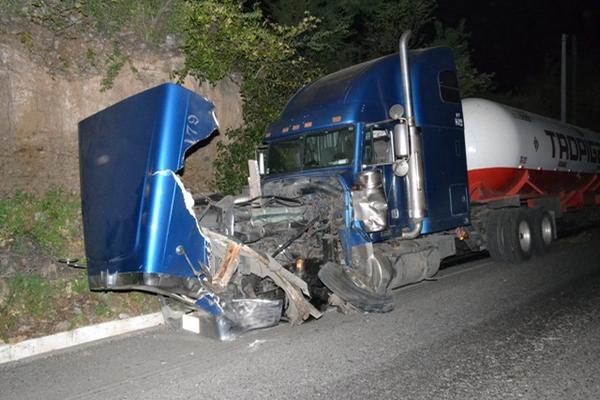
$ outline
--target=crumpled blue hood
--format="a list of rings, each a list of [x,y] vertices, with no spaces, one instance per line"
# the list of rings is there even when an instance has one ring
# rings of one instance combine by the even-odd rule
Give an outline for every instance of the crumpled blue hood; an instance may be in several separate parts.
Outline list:
[[[218,129],[213,103],[176,84],[163,84],[126,99],[80,122],[79,127],[79,149],[81,190],[84,236],[90,285],[91,289],[128,289],[135,288],[161,292],[192,294],[201,289],[186,259],[176,252],[178,245],[183,247],[191,263],[197,267],[207,262],[205,241],[189,208],[185,206],[183,189],[175,173],[183,167],[185,153],[191,146],[209,137]]]

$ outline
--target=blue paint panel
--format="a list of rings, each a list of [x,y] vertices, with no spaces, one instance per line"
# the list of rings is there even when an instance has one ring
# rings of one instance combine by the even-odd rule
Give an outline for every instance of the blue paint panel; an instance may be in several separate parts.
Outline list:
[[[451,204],[451,211],[452,215],[463,215],[468,212],[469,208],[469,198],[467,186],[462,184],[458,184],[456,185],[451,185],[450,188],[449,193]]]
[[[339,235],[343,251],[344,249],[344,255],[347,265],[352,266],[352,247],[357,246],[363,245],[371,241],[368,236],[360,226],[353,226],[355,227],[340,229],[339,231]]]
[[[200,96],[178,85],[164,84],[122,101],[80,122],[79,131],[80,172],[84,237],[91,288],[141,288],[151,290],[169,290],[168,285],[189,282],[193,275],[184,258],[175,254],[175,247],[183,245],[193,264],[206,263],[205,241],[196,227],[196,221],[185,207],[183,194],[171,172],[181,170],[186,152],[193,144],[209,137],[217,128],[213,113],[214,105]]]
[[[452,229],[469,223],[469,203],[464,204],[462,208],[452,208],[452,200],[448,193],[451,187],[467,187],[467,177],[466,156],[463,126],[456,126],[456,118],[462,119],[461,103],[450,103],[442,101],[438,81],[438,74],[442,71],[456,71],[450,49],[438,48],[435,52],[427,50],[417,51],[418,56],[410,58],[413,78],[413,99],[416,122],[422,134],[426,188],[426,200],[428,208],[428,216],[424,222],[423,230],[424,234]]]
[[[396,53],[351,67],[323,77],[300,90],[288,103],[279,120],[272,124],[268,130],[271,134],[271,138],[265,138],[267,142],[275,138],[293,136],[305,132],[303,123],[308,121],[312,122],[312,128],[321,130],[328,126],[338,126],[361,122],[372,122],[387,119],[389,107],[393,104],[402,103],[399,57]],[[340,121],[333,122],[332,118],[340,116]],[[301,125],[296,131],[292,129],[295,124]],[[287,133],[282,132],[285,128],[289,129]]]

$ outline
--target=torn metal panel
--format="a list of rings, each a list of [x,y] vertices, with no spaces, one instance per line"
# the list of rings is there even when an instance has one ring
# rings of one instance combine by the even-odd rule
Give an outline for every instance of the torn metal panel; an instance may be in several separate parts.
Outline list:
[[[226,255],[218,269],[216,276],[212,280],[214,286],[218,287],[220,289],[226,288],[230,280],[238,265],[238,258],[241,248],[241,244],[233,244],[228,246],[227,250]]]
[[[246,275],[253,274],[262,278],[267,277],[271,278],[275,284],[285,292],[287,301],[285,314],[291,324],[299,324],[311,316],[318,319],[323,314],[315,308],[304,296],[310,295],[306,282],[287,270],[271,256],[260,253],[246,245],[241,245],[236,241],[229,237],[213,231],[203,228],[202,230],[205,236],[210,240],[212,249],[212,256],[224,259],[227,255],[227,248],[233,245],[240,246],[238,272]]]
[[[278,324],[285,304],[285,314],[292,324],[297,324],[312,316],[317,318],[322,315],[306,298],[309,294],[307,283],[284,268],[273,258],[256,251],[232,238],[200,226],[195,214],[193,197],[185,188],[177,172],[182,168],[186,151],[195,144],[211,135],[218,127],[211,102],[179,86],[168,84],[141,93],[96,114],[80,123],[80,145],[81,185],[85,240],[90,285],[91,289],[136,289],[163,294],[183,302],[189,307],[202,310],[214,321],[219,339],[229,339],[244,331]],[[299,225],[305,208],[295,209],[295,202],[265,214],[251,209],[247,220],[257,224],[289,224],[285,217],[289,210]],[[278,298],[258,298],[241,291],[242,277],[250,275],[265,279],[284,295]],[[215,204],[221,211],[222,231],[231,236],[235,235],[234,197],[227,197]]]
[[[199,230],[195,218],[186,207],[187,195],[175,173],[182,168],[185,153],[192,145],[211,136],[217,127],[213,103],[178,85],[164,84],[124,100],[80,122],[79,127],[79,147],[83,226],[90,285],[91,289],[138,289],[170,294],[179,294],[199,299],[205,296],[206,288],[190,268],[185,258],[176,253],[177,246],[182,246],[195,269],[207,262],[208,245]],[[215,302],[207,297],[205,303],[212,307]]]
[[[227,306],[224,311],[224,315],[217,316],[202,314],[195,316],[198,322],[197,333],[220,340],[227,341],[233,340],[243,333],[251,330],[265,328],[277,325],[281,318],[283,302],[280,300],[254,299],[233,299],[226,302]]]
[[[383,188],[381,172],[375,170],[361,172],[358,177],[358,185],[357,189],[352,191],[352,205],[354,213],[354,220],[362,222],[367,232],[379,232],[385,230],[388,225],[388,209],[387,202]]]

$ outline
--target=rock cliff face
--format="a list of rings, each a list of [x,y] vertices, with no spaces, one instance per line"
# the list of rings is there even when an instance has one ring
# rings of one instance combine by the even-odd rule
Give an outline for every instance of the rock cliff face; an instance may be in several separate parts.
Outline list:
[[[112,88],[106,91],[101,91],[102,74],[88,74],[84,77],[74,74],[53,74],[48,68],[35,61],[27,47],[13,35],[0,34],[0,183],[0,196],[21,190],[39,193],[58,187],[77,192],[79,187],[77,123],[82,119],[133,94],[171,80],[170,73],[183,63],[183,58],[150,53],[130,58],[136,70],[125,66],[115,79]],[[221,133],[190,155],[186,163],[185,182],[193,191],[212,191],[208,184],[213,175],[212,162],[216,153],[216,142],[224,139],[224,131],[238,127],[242,124],[241,99],[238,85],[231,79],[223,80],[214,86],[189,79],[183,85],[215,102]]]

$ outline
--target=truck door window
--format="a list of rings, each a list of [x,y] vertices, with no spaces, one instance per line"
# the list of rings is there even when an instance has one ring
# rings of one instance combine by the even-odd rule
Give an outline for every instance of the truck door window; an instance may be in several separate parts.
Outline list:
[[[442,101],[450,103],[460,103],[460,96],[457,78],[455,72],[451,71],[443,71],[438,74],[438,79],[440,94]]]
[[[392,153],[391,136],[389,131],[385,130],[370,130],[365,133],[364,152],[363,163],[367,165],[378,164],[387,164],[393,162]]]

